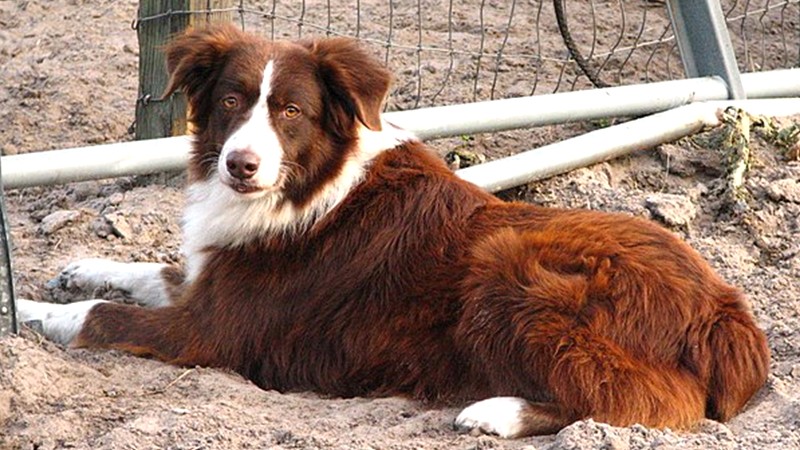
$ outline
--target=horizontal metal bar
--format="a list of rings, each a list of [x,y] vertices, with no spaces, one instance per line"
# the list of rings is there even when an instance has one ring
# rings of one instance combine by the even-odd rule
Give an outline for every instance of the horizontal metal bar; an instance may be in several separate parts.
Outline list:
[[[673,141],[697,132],[707,126],[714,126],[719,123],[718,112],[730,106],[739,107],[753,114],[781,116],[800,114],[800,98],[790,99],[733,101],[696,103],[587,133],[576,137],[497,160],[463,169],[457,172],[459,176],[491,192],[495,192],[570,171],[577,168],[612,159],[634,151],[653,147],[660,144]]]
[[[386,118],[401,127],[415,132],[421,139],[426,139],[540,126],[560,123],[616,117],[643,116],[696,102],[728,99],[727,85],[718,77],[709,77],[561,93],[429,108],[392,113]],[[751,98],[800,96],[800,69],[787,69],[742,75],[747,97]]]
[[[577,121],[626,116],[639,116],[661,111],[699,101],[727,99],[727,93],[724,83],[716,78],[703,78],[561,93],[429,108],[394,113],[388,120],[405,129],[412,130],[423,139],[429,139],[483,132],[493,132]]]
[[[162,172],[183,170],[186,166],[191,145],[191,136],[180,136],[165,138],[108,144],[49,151],[36,152],[2,157],[3,176],[2,180],[4,188],[13,188],[60,184],[78,181]]]
[[[757,99],[791,97],[796,97],[800,96],[800,69],[795,68],[793,69],[787,69],[771,71],[746,73],[741,75],[742,82],[746,97],[749,99]]]
[[[423,139],[498,131],[601,118],[645,115],[700,101],[728,99],[728,92],[724,82],[714,77],[708,78],[673,81],[490,101],[388,113],[384,115],[387,120],[414,133]],[[192,138],[186,136],[4,156],[2,160],[4,188],[11,188],[59,184],[82,180],[99,179],[184,169]],[[800,96],[800,68],[743,75],[743,80],[748,98],[780,96]]]

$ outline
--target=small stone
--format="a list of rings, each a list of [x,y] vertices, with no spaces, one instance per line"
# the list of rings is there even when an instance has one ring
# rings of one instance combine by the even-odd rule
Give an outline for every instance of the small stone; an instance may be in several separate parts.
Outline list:
[[[103,216],[110,225],[114,236],[125,239],[131,238],[133,234],[133,231],[131,226],[122,212],[112,212]]]
[[[113,194],[108,198],[109,205],[110,204],[115,206],[121,204],[124,199],[124,195],[119,192],[117,192]]]
[[[657,147],[656,151],[664,167],[669,173],[682,177],[693,177],[696,173],[701,173],[712,176],[717,177],[722,175],[724,164],[719,153],[715,152],[699,152],[688,147],[674,144],[664,144]]]
[[[92,231],[99,237],[106,238],[113,233],[113,228],[105,217],[98,217],[92,222],[91,227]]]
[[[91,198],[96,197],[99,193],[99,188],[96,182],[89,181],[91,182],[86,182],[74,183],[72,186],[72,194],[75,200],[79,202]]]
[[[103,392],[104,395],[111,398],[115,398],[119,397],[119,393],[116,390],[112,389],[104,389]]]
[[[43,234],[48,235],[52,234],[75,221],[80,215],[79,211],[67,210],[59,210],[44,217],[41,222],[39,228]]]
[[[457,148],[445,154],[444,158],[451,170],[455,170],[472,166],[484,163],[486,159],[485,155],[462,148]]]
[[[793,179],[783,179],[772,182],[767,188],[767,193],[770,198],[775,201],[788,201],[796,203],[800,203],[800,182]]]
[[[30,219],[36,222],[42,222],[42,220],[50,214],[50,210],[47,208],[44,208],[40,209],[35,209],[30,212]]]
[[[645,206],[651,213],[653,217],[665,223],[666,225],[676,227],[688,226],[694,219],[697,213],[695,205],[687,196],[682,195],[661,193],[648,196],[645,201]]]

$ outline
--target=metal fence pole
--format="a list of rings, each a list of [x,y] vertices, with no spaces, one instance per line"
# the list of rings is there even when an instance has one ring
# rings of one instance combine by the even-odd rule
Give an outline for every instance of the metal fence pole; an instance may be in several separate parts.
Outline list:
[[[17,333],[16,309],[14,295],[13,273],[11,269],[11,249],[6,211],[3,190],[0,186],[0,337],[10,333]]]
[[[746,98],[724,15],[719,0],[668,0],[667,4],[672,24],[687,77],[693,78],[708,76],[720,76],[728,86],[729,98],[738,100]]]

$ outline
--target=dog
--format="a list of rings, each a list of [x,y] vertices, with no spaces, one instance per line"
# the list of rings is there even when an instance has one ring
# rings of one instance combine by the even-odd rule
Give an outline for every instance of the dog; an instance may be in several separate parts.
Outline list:
[[[513,438],[554,432],[585,417],[623,427],[631,424],[688,429],[705,417],[725,422],[739,412],[767,379],[770,351],[742,293],[722,280],[697,253],[673,234],[650,221],[621,214],[549,208],[504,201],[457,177],[428,146],[380,117],[391,74],[352,40],[341,38],[295,42],[269,41],[226,25],[187,31],[165,48],[170,80],[166,95],[182,90],[188,98],[194,141],[188,169],[187,203],[182,224],[186,262],[184,269],[153,263],[122,263],[90,258],[70,264],[59,276],[65,284],[89,289],[104,285],[125,291],[148,308],[99,300],[60,305],[22,300],[18,306],[21,321],[40,321],[44,335],[60,343],[95,349],[116,349],[178,365],[231,368],[262,388],[282,391],[313,391],[334,396],[404,396],[435,404],[470,404],[454,419],[456,428]]]

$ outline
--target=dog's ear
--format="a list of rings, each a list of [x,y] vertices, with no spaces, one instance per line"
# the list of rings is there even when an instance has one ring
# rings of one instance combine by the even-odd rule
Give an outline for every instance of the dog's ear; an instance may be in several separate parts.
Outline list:
[[[165,47],[167,69],[170,76],[168,84],[162,98],[166,97],[179,90],[183,91],[187,96],[195,114],[202,110],[202,100],[207,97],[207,91],[212,88],[226,59],[228,53],[235,43],[243,38],[243,33],[232,25],[224,25],[193,29],[177,37]]]
[[[391,74],[377,60],[366,53],[355,40],[347,38],[330,38],[307,43],[312,55],[316,56],[321,77],[333,99],[341,103],[347,112],[371,130],[379,131],[381,127],[380,113],[391,82]]]

